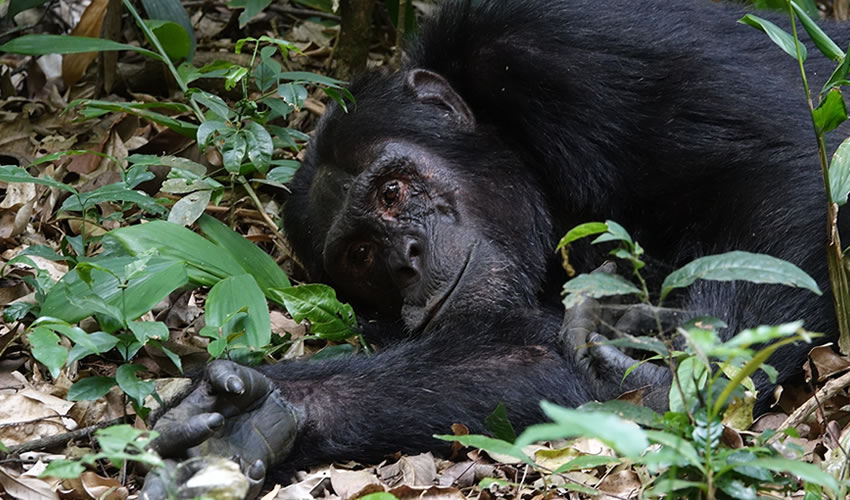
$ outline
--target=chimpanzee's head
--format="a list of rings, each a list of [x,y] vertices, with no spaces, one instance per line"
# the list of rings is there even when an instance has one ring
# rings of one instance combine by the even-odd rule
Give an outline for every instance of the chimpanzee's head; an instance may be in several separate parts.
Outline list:
[[[304,262],[313,278],[333,285],[346,300],[393,317],[401,317],[409,331],[419,331],[442,322],[448,317],[493,313],[500,309],[533,305],[543,277],[545,262],[552,250],[552,228],[536,178],[528,172],[491,129],[476,122],[472,111],[444,78],[427,70],[411,70],[395,74],[372,73],[355,80],[350,90],[358,101],[348,113],[333,104],[319,125],[303,163],[290,185],[292,192],[284,210],[285,229],[299,258]]]

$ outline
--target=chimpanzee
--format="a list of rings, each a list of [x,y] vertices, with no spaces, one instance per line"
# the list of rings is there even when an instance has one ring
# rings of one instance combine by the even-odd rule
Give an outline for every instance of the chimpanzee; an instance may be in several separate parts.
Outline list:
[[[736,249],[769,254],[796,263],[828,290],[825,262],[825,203],[813,137],[795,63],[762,34],[735,22],[744,13],[737,7],[704,1],[624,0],[454,0],[445,3],[411,43],[401,72],[373,71],[354,79],[350,88],[357,102],[348,112],[332,104],[320,124],[284,208],[285,229],[295,251],[315,279],[331,284],[354,305],[368,334],[382,345],[378,354],[320,361],[289,362],[254,370],[226,362],[213,362],[201,387],[158,422],[161,450],[173,453],[202,442],[193,452],[240,456],[252,479],[261,482],[266,466],[296,467],[343,458],[374,462],[391,452],[442,449],[444,444],[431,437],[457,422],[482,433],[484,418],[502,402],[513,424],[521,428],[543,419],[537,402],[544,399],[568,406],[614,397],[627,388],[670,383],[666,371],[648,364],[620,380],[631,359],[610,346],[576,350],[569,333],[591,336],[597,327],[591,307],[568,312],[563,327],[557,291],[566,279],[553,250],[559,237],[577,223],[612,219],[627,227],[646,250],[651,269],[661,276],[696,257]],[[727,322],[726,337],[745,327],[803,319],[808,330],[835,332],[831,296],[779,286],[705,281],[676,296],[673,305],[691,316],[711,314]],[[782,348],[771,360],[783,381],[798,371],[809,345]],[[572,252],[574,266],[585,273],[603,262],[605,249],[587,246]],[[758,377],[759,412],[768,408],[770,382]]]

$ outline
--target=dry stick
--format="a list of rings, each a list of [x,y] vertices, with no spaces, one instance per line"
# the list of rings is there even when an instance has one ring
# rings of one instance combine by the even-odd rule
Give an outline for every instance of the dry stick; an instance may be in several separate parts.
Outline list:
[[[79,429],[31,441],[15,446],[10,446],[7,455],[10,455],[39,450],[49,449],[60,446],[64,446],[70,441],[86,437],[98,430],[106,427],[123,423],[125,420],[123,416],[115,419],[89,426]]]
[[[823,401],[831,398],[843,389],[850,386],[850,371],[840,377],[829,381],[802,405],[797,408],[779,427],[776,431],[779,431],[796,426],[804,422],[819,406],[819,401]],[[779,432],[768,439],[767,444],[772,444],[781,437]]]

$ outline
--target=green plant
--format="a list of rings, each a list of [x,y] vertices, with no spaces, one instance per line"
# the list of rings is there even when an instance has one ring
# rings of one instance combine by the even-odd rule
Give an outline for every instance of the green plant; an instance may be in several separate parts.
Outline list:
[[[756,28],[764,32],[781,48],[798,62],[807,105],[810,113],[817,145],[818,157],[827,199],[826,209],[827,225],[827,258],[839,332],[839,347],[844,354],[850,352],[850,285],[842,262],[843,252],[837,226],[837,209],[846,203],[850,189],[850,139],[845,139],[829,161],[824,135],[846,121],[848,116],[841,88],[849,84],[847,77],[850,66],[850,59],[811,18],[805,9],[793,0],[783,0],[783,4],[791,20],[792,34],[788,33],[771,22],[751,14],[745,16],[739,22]],[[804,66],[807,55],[806,47],[801,44],[798,36],[796,18],[798,18],[814,44],[830,60],[837,62],[837,67],[819,92],[819,104],[814,106]]]
[[[654,359],[666,361],[674,372],[669,394],[669,411],[662,416],[649,409],[618,401],[588,404],[574,411],[544,402],[541,407],[553,422],[530,427],[514,440],[506,430],[504,408],[498,409],[488,419],[487,427],[496,437],[475,435],[438,437],[522,460],[547,479],[573,471],[603,468],[607,471],[624,465],[645,467],[648,473],[641,478],[645,497],[729,498],[754,499],[761,493],[779,494],[797,491],[797,479],[806,482],[806,490],[842,498],[850,484],[846,479],[838,480],[815,465],[784,457],[765,443],[775,433],[771,430],[753,438],[742,448],[730,448],[721,442],[724,426],[745,430],[751,424],[755,388],[750,376],[761,369],[774,381],[777,372],[765,362],[780,347],[798,341],[810,342],[813,335],[801,328],[801,322],[743,330],[729,340],[721,341],[716,329],[725,325],[711,318],[698,318],[676,329],[682,341],[676,343],[678,350],[653,337],[624,338],[608,342],[613,345],[652,351]],[[568,250],[570,243],[587,236],[597,236],[593,243],[617,243],[611,254],[630,263],[636,283],[622,277],[601,272],[578,276],[564,285],[566,307],[575,307],[584,299],[630,294],[651,305],[651,295],[641,274],[643,250],[620,224],[609,222],[581,224],[567,233],[558,246],[569,269]],[[769,256],[737,252],[699,258],[666,276],[656,302],[659,306],[672,290],[692,284],[697,279],[750,281],[758,283],[780,283],[821,293],[812,279],[797,267]],[[557,454],[529,456],[522,448],[536,442],[578,437],[599,439],[618,453],[616,457],[564,454],[568,459],[555,468],[541,466],[541,459]],[[599,494],[595,489],[567,477],[567,482],[557,487],[589,494]]]

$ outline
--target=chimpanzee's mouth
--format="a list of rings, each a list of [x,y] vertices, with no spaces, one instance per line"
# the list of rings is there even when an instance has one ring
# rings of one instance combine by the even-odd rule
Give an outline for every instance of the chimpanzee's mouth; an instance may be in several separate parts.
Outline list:
[[[462,266],[449,286],[445,288],[443,292],[435,296],[425,304],[423,317],[414,330],[418,332],[424,331],[432,321],[433,321],[442,313],[444,305],[450,302],[453,294],[465,276],[467,269],[471,261],[472,255],[477,245],[473,244],[470,248],[465,258]]]

